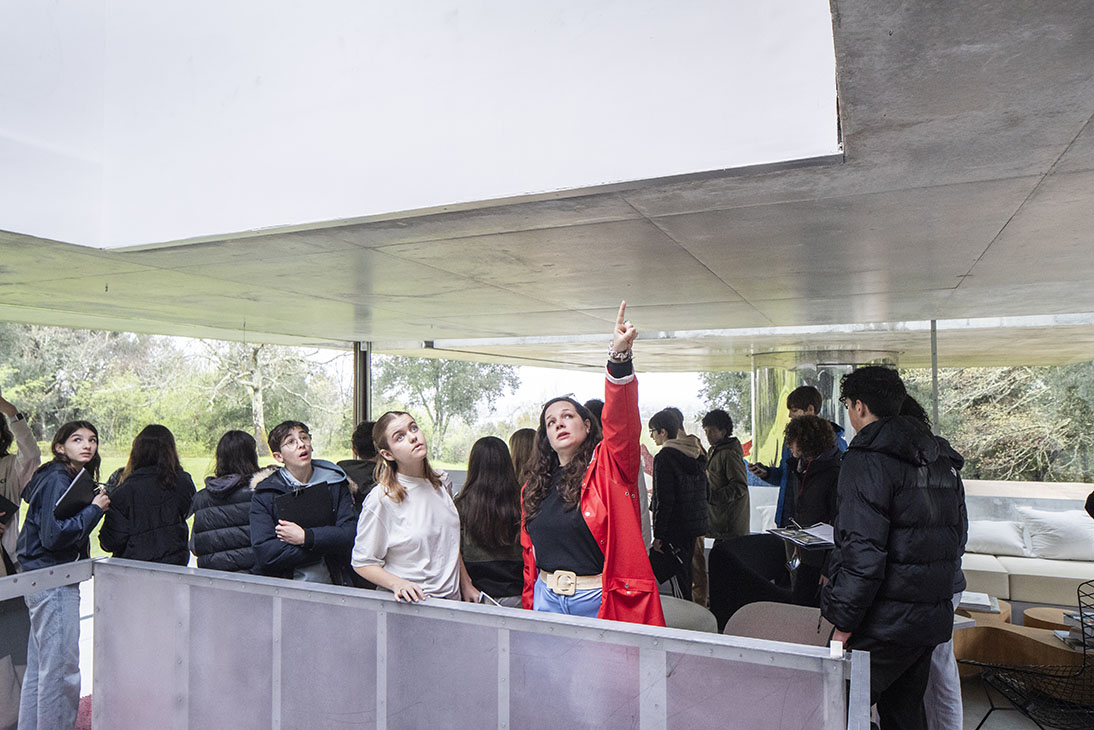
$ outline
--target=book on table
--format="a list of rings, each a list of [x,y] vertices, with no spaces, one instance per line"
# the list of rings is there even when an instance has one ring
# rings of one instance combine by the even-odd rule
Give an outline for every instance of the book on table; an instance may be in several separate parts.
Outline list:
[[[957,609],[981,612],[999,613],[1001,610],[998,604],[998,599],[985,593],[969,591],[964,591]]]

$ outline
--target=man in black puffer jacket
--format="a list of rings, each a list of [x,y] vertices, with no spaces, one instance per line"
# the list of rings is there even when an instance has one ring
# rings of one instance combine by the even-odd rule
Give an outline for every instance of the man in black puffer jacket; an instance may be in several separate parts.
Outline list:
[[[838,487],[835,544],[830,563],[830,580],[822,592],[822,614],[837,627],[832,638],[871,653],[871,701],[877,704],[883,730],[894,728],[927,728],[923,702],[933,647],[948,640],[952,631],[954,577],[967,531],[963,486],[957,469],[962,459],[942,440],[937,440],[920,420],[898,415],[907,391],[894,369],[867,366],[843,377],[840,394],[857,434],[843,458]]]

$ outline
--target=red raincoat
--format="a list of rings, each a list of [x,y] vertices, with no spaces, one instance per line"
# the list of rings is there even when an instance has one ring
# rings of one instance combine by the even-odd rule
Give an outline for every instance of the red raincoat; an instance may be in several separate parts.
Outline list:
[[[637,382],[633,374],[620,379],[607,375],[602,419],[604,438],[595,448],[581,488],[580,508],[591,532],[604,554],[603,595],[599,618],[663,626],[665,622],[656,583],[644,544],[639,521],[639,501],[637,491],[641,423],[638,406]],[[538,574],[533,547],[522,520],[521,539],[524,567],[523,606],[529,610],[533,605],[533,586]]]

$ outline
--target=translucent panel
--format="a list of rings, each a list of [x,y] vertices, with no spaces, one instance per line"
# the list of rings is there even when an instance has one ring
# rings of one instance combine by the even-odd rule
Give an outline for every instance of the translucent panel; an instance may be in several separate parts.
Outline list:
[[[105,728],[145,728],[168,727],[166,719],[177,715],[185,706],[189,673],[186,669],[189,641],[188,630],[183,622],[189,587],[171,580],[164,580],[140,571],[110,571],[108,580],[96,580],[95,656],[96,680],[94,690],[96,719]],[[205,658],[207,668],[215,667],[219,659]],[[217,672],[217,681],[224,681],[223,673]]]
[[[716,728],[720,730],[809,729],[842,728],[846,725],[843,715],[826,717],[824,679],[821,673],[800,669],[789,669],[730,661],[716,658],[668,653],[667,658],[667,730],[698,730],[702,728]]]
[[[271,726],[272,703],[270,699],[273,665],[270,639],[272,627],[272,600],[265,597],[203,587],[192,587],[190,595],[190,672],[189,727],[230,727],[236,730],[268,730]]]
[[[25,600],[20,597],[0,602],[0,730],[14,730],[18,719],[20,684],[26,665],[29,622]]]
[[[388,633],[387,650],[387,729],[392,730],[419,730],[423,728],[451,728],[462,727],[497,728],[498,680],[498,629],[430,618],[390,614],[387,618]],[[527,727],[521,723],[510,727]]]
[[[317,730],[345,728],[374,728],[376,724],[376,640],[377,612],[355,606],[335,605],[286,599],[282,601],[281,684],[281,717],[283,730]]]
[[[511,689],[510,700],[512,727],[524,730],[556,730],[561,727],[568,730],[612,728],[617,729],[639,728],[639,649],[592,641],[513,631],[510,637]]]

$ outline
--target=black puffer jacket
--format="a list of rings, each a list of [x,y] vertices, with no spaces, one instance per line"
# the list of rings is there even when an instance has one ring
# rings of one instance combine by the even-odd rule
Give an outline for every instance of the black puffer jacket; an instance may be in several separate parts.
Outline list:
[[[250,536],[249,512],[254,486],[274,473],[276,467],[268,467],[252,475],[237,474],[206,478],[206,487],[196,494],[193,505],[194,517],[191,550],[197,557],[198,567],[232,572],[250,572],[255,562]]]
[[[829,566],[830,580],[822,592],[822,614],[840,630],[863,636],[898,645],[931,646],[948,640],[952,630],[952,598],[955,575],[967,533],[963,485],[958,471],[964,460],[942,439],[936,439],[923,424],[907,416],[885,417],[865,426],[854,438],[843,458],[838,489],[835,543]]]
[[[653,514],[653,534],[655,538],[689,550],[696,537],[706,534],[708,527],[708,485],[706,471],[706,460],[701,454],[697,441],[693,446],[689,441],[695,437],[669,440],[654,458],[653,493],[650,508]]]
[[[173,485],[167,488],[159,484],[156,467],[143,467],[133,471],[124,481],[109,491],[111,503],[106,514],[99,537],[101,547],[115,557],[185,566],[189,560],[187,518],[190,514],[195,488],[189,473],[177,471]]]

